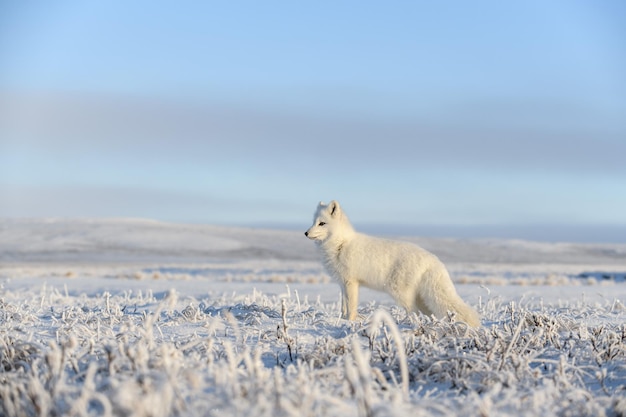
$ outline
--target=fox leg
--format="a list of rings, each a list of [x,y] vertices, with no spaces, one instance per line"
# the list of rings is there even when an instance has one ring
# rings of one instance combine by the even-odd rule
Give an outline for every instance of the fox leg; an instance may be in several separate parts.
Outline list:
[[[349,320],[356,320],[357,316],[358,298],[358,291],[359,287],[358,282],[354,281],[347,281],[342,286],[342,318]]]
[[[341,291],[341,315],[342,319],[346,319],[348,318],[347,309],[348,304],[347,297],[347,293],[346,286],[342,283],[341,285],[340,283]]]

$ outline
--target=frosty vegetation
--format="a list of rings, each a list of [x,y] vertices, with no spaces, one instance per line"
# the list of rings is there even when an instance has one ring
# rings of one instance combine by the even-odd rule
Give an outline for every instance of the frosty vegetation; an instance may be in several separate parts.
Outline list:
[[[554,305],[508,302],[491,299],[478,306],[485,326],[475,331],[451,318],[439,321],[371,303],[361,306],[361,322],[340,321],[337,303],[310,303],[292,292],[284,298],[256,293],[195,300],[178,298],[175,292],[160,294],[127,292],[122,294],[71,295],[57,288],[42,287],[37,293],[2,291],[0,305],[0,414],[5,416],[94,415],[150,416],[195,415],[319,416],[324,415],[376,416],[381,415],[565,415],[626,416],[626,308],[619,302],[591,305],[581,301]]]
[[[360,319],[354,323],[340,319],[339,287],[326,277],[302,233],[173,226],[146,222],[0,222],[0,416],[365,416],[626,416],[626,308],[619,298],[626,298],[626,283],[605,276],[624,276],[626,247],[513,242],[427,241],[445,259],[462,295],[481,313],[483,327],[471,330],[451,316],[441,320],[407,313],[382,296],[365,294],[359,306]]]

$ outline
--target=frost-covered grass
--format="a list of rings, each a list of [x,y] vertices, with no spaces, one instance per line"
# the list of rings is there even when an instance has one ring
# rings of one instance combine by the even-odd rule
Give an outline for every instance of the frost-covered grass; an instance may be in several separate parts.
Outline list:
[[[69,278],[65,287],[40,284],[29,287],[4,287],[0,292],[0,416],[93,415],[154,416],[217,416],[232,415],[277,416],[357,416],[520,415],[537,416],[564,415],[625,416],[626,412],[626,308],[619,300],[592,301],[579,297],[567,300],[517,297],[512,299],[486,294],[474,303],[483,317],[483,327],[473,331],[452,317],[439,321],[411,314],[392,305],[368,301],[361,303],[359,323],[340,320],[338,302],[314,300],[283,286],[279,295],[250,290],[238,293],[196,293],[195,297],[171,291],[151,292],[152,280],[142,281],[142,290],[98,291],[75,291]],[[111,288],[123,280],[109,279]]]
[[[408,315],[385,295],[362,290],[358,323],[340,320],[339,288],[324,272],[311,243],[300,232],[169,224],[138,220],[0,220],[0,416],[384,416],[510,415],[515,416],[626,416],[626,309],[620,300],[626,300],[626,245],[560,244],[499,240],[419,239],[415,241],[443,258],[462,296],[482,313],[483,327],[473,331],[452,317],[439,321],[424,316]]]

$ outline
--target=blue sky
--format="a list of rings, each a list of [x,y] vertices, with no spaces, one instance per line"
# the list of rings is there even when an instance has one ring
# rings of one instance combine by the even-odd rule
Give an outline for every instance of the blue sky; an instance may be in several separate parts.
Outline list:
[[[201,223],[307,226],[318,200],[338,199],[357,225],[411,226],[411,232],[486,235],[551,239],[626,240],[626,12],[626,3],[620,1],[326,2],[94,2],[62,1],[54,2],[1,2],[0,14],[0,217],[149,217],[163,220]]]

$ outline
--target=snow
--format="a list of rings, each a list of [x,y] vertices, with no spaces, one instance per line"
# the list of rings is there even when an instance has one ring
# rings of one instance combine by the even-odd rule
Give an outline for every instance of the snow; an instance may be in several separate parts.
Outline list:
[[[405,312],[384,294],[362,289],[358,322],[340,320],[339,287],[325,274],[312,244],[298,231],[169,224],[138,219],[92,220],[29,219],[0,221],[0,416],[54,415],[193,416],[251,415],[262,416],[345,415],[349,416],[526,415],[626,415],[626,244],[543,243],[507,240],[435,239],[405,237],[435,252],[446,263],[461,295],[481,312],[483,327],[474,331],[450,317],[439,321]]]

